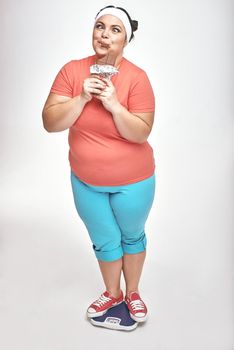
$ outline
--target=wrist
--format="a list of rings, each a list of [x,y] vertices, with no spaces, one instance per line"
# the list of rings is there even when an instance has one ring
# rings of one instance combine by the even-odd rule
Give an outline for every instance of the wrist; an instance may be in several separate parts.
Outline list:
[[[84,105],[92,99],[92,96],[87,96],[89,95],[85,94],[83,92],[78,96],[76,97],[80,97],[78,99],[83,105],[84,103]]]
[[[113,116],[113,117],[117,115],[121,114],[121,112],[122,112],[124,108],[120,103],[121,102],[117,102],[112,106],[112,110],[111,112]]]

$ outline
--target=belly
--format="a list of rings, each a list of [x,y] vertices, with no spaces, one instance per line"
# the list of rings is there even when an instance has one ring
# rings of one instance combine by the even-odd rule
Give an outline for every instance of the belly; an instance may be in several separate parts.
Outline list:
[[[70,129],[69,135],[70,155],[69,156],[72,167],[76,172],[77,176],[89,183],[96,185],[103,183],[122,183],[131,181],[134,178],[139,178],[151,173],[154,167],[154,162],[153,151],[148,142],[141,144],[130,142],[122,138],[115,137],[111,138],[106,137],[102,137],[98,134],[79,131]]]

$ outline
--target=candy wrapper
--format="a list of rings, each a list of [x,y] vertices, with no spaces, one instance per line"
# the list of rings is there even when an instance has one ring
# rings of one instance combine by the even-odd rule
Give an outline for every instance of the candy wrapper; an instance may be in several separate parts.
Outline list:
[[[106,57],[99,59],[98,59],[94,65],[90,66],[90,73],[99,75],[100,77],[109,79],[114,75],[118,73],[118,71],[116,67],[115,66],[116,57],[109,53]]]
[[[90,66],[90,73],[92,74],[96,74],[103,78],[105,78],[109,79],[114,75],[118,73],[118,72],[117,68],[111,65],[93,64],[95,65]]]

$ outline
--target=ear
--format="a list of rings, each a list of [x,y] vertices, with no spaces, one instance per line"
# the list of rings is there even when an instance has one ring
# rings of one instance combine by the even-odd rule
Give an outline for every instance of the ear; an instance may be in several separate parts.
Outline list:
[[[127,38],[126,36],[125,40],[123,48],[124,47],[126,47],[128,43]]]

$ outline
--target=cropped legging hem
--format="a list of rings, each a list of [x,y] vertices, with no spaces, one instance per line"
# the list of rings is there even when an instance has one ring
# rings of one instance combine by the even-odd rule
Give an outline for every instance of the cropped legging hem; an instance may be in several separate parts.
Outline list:
[[[145,251],[146,250],[147,240],[145,234],[143,238],[141,241],[133,244],[127,244],[122,242],[120,246],[110,251],[98,251],[94,245],[93,244],[93,249],[97,259],[101,261],[105,261],[108,262],[118,260],[122,258],[124,254],[137,254]]]

